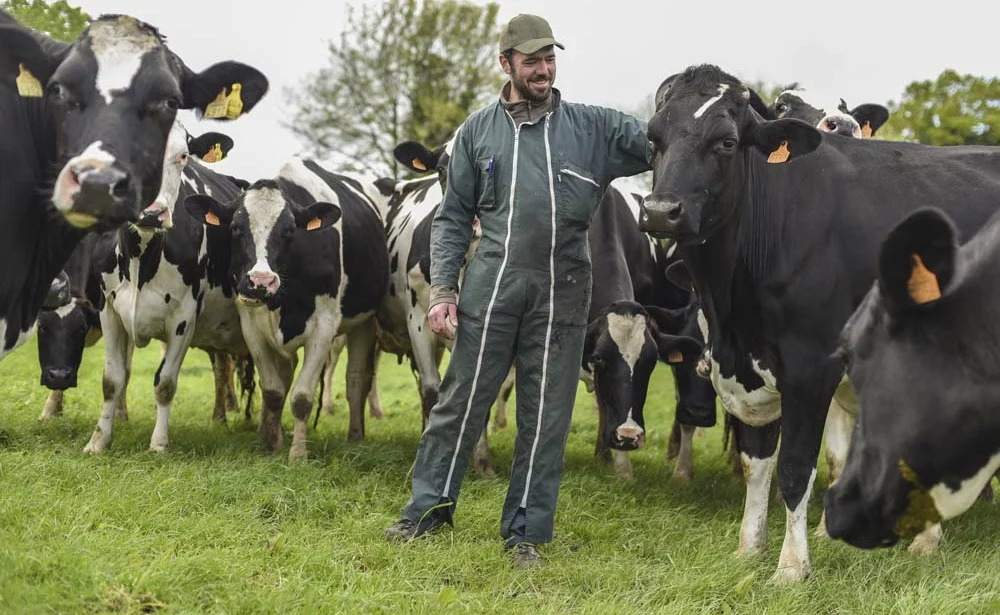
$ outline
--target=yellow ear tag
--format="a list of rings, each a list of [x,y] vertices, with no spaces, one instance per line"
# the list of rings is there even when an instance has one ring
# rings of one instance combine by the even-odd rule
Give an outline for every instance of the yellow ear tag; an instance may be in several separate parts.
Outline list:
[[[241,98],[241,83],[233,83],[231,94],[229,95],[226,110],[226,117],[231,120],[234,120],[240,117],[243,107],[243,102]]]
[[[226,104],[227,100],[225,92],[227,88],[223,87],[216,98],[206,106],[203,117],[207,119],[216,119],[224,116],[226,111]]]
[[[224,155],[221,149],[221,144],[217,143],[203,156],[202,155],[202,160],[208,163],[214,163],[219,161],[223,159]]]
[[[306,228],[309,231],[315,230],[321,226],[321,222],[318,217],[312,219],[307,223]]]
[[[411,165],[415,168],[421,171],[427,171],[426,167],[419,158],[415,158],[411,161]]]
[[[33,76],[23,63],[19,63],[19,74],[16,79],[16,83],[19,95],[23,97],[43,97],[42,86],[38,79]]]
[[[768,163],[784,163],[789,159],[790,153],[788,146],[787,141],[782,141],[780,145],[770,154],[767,160]]]
[[[670,364],[679,364],[683,362],[683,356],[680,352],[675,350],[669,353],[667,362]]]
[[[208,211],[205,215],[205,223],[215,226],[220,226],[221,222],[218,216],[212,211]]]
[[[907,288],[912,299],[918,304],[924,304],[941,298],[941,294],[937,279],[933,272],[926,268],[918,254],[913,254],[912,257],[915,261],[910,278],[907,283]]]
[[[863,138],[871,138],[873,132],[868,121],[867,120],[863,126],[862,125],[861,132]]]

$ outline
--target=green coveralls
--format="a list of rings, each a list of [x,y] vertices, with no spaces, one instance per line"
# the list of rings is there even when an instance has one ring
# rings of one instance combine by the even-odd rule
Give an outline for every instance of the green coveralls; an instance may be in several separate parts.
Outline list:
[[[578,383],[592,284],[587,231],[605,190],[613,179],[649,170],[645,122],[612,109],[564,102],[555,90],[552,110],[542,118],[518,126],[500,101],[471,115],[457,132],[449,164],[447,192],[434,218],[431,235],[431,283],[458,287],[459,274],[471,237],[473,218],[478,214],[482,233],[477,252],[465,270],[458,307],[458,326],[449,364],[442,381],[439,398],[421,438],[413,470],[412,493],[402,517],[427,524],[432,515],[450,523],[470,457],[502,382],[516,358],[517,433],[510,484],[501,520],[501,535],[510,547],[519,542],[542,543],[551,541],[564,455]]]

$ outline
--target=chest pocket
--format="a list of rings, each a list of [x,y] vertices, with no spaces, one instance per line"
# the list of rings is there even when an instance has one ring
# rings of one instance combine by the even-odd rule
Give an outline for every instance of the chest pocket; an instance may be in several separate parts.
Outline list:
[[[477,208],[480,211],[488,211],[497,208],[496,187],[494,178],[496,174],[495,159],[491,158],[483,158],[478,160],[479,184],[481,186]]]
[[[601,187],[593,173],[571,162],[565,162],[559,165],[558,172],[559,187],[564,197],[560,202],[563,217],[571,221],[589,224],[593,218],[602,195]]]

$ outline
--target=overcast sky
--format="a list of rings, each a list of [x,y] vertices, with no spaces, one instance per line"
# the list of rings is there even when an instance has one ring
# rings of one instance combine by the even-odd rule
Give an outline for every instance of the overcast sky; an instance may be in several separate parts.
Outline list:
[[[539,13],[550,21],[556,37],[567,49],[559,52],[556,85],[568,100],[633,110],[667,77],[693,64],[710,62],[744,79],[781,83],[798,81],[819,98],[844,98],[852,107],[863,102],[882,102],[898,98],[909,81],[934,78],[946,68],[983,76],[1000,75],[1000,47],[997,42],[1000,3],[995,0],[953,0],[934,4],[908,1],[825,2],[698,0],[677,1],[635,0],[573,1],[509,0],[500,2],[502,22],[521,12]],[[216,169],[251,180],[274,175],[282,160],[299,152],[302,144],[280,123],[291,116],[286,90],[327,63],[327,44],[343,30],[347,1],[286,0],[265,3],[252,0],[68,0],[94,17],[104,13],[128,13],[157,27],[167,36],[169,46],[195,71],[229,58],[253,65],[267,75],[272,88],[252,113],[233,123],[197,122],[188,111],[181,116],[191,133],[220,129],[233,137],[236,144],[230,158],[217,164]],[[933,9],[916,9],[920,3]]]

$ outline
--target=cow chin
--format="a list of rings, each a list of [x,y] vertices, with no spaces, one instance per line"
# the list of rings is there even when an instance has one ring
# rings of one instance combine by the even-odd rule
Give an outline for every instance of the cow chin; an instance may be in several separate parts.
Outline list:
[[[834,484],[826,494],[824,500],[826,531],[831,538],[838,539],[861,549],[873,549],[881,547],[890,547],[896,544],[900,538],[891,528],[890,524],[874,515],[856,490],[852,490],[841,484]]]

